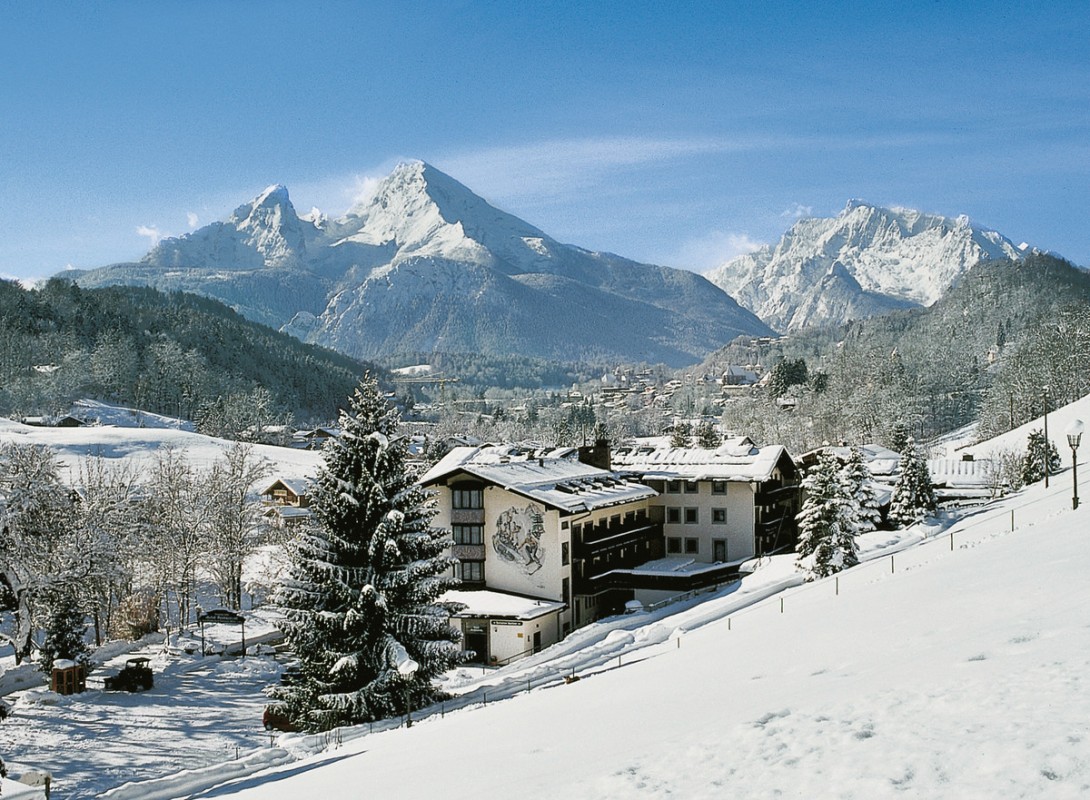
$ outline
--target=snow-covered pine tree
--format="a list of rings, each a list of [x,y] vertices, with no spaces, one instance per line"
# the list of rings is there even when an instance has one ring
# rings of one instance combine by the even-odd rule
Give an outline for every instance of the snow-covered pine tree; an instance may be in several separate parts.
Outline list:
[[[306,730],[320,730],[392,716],[437,700],[440,695],[431,680],[461,661],[463,654],[447,616],[456,608],[438,603],[439,595],[457,582],[452,576],[453,560],[444,554],[452,542],[448,533],[429,527],[436,509],[406,467],[404,447],[393,438],[399,421],[379,391],[375,378],[365,375],[340,421],[341,436],[325,445],[324,464],[313,485],[312,507],[315,524],[299,538],[289,576],[278,590],[277,601],[287,619],[282,626],[288,642],[300,660],[300,679],[289,685],[270,687],[274,709]],[[409,674],[409,658],[419,666]]]
[[[881,513],[872,483],[872,476],[866,465],[861,448],[853,447],[849,459],[842,470],[851,495],[855,501],[857,509],[855,517],[857,534],[873,531],[881,521]]]
[[[1057,474],[1061,467],[1061,460],[1055,445],[1050,441],[1046,442],[1043,431],[1039,428],[1030,432],[1027,444],[1027,450],[1022,460],[1021,472],[1022,484],[1028,484],[1043,480],[1045,473],[1045,464],[1047,459],[1049,475]]]
[[[897,527],[906,527],[922,521],[935,512],[937,503],[927,463],[918,452],[914,441],[910,436],[900,460],[900,474],[894,488],[888,518]]]
[[[797,566],[808,573],[807,580],[826,577],[859,563],[855,538],[855,502],[850,492],[845,475],[836,457],[828,451],[824,451],[802,482],[805,498],[797,519],[799,531],[797,549],[798,557]]]
[[[692,437],[692,425],[687,421],[678,421],[673,427],[671,434],[670,446],[676,448],[685,448],[690,446]]]
[[[40,649],[39,665],[42,672],[48,674],[52,671],[53,662],[59,659],[66,659],[86,663],[88,659],[88,650],[84,637],[88,626],[86,616],[80,605],[78,597],[72,586],[61,586],[49,592],[47,600],[48,610],[45,626],[45,639]]]
[[[708,420],[702,420],[696,427],[693,433],[694,441],[697,446],[704,449],[717,449],[722,443],[722,438],[717,429],[714,423]]]
[[[887,433],[887,446],[895,452],[902,453],[908,449],[911,438],[908,427],[903,420],[896,420],[890,427]]]

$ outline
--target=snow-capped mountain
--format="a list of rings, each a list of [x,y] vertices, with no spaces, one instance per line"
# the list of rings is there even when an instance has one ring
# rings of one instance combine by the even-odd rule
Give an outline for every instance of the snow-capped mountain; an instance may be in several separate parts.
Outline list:
[[[707,277],[776,329],[784,331],[831,324],[882,314],[897,308],[931,304],[966,271],[984,259],[1020,258],[1023,252],[1002,234],[972,225],[967,217],[949,218],[906,209],[886,209],[852,199],[837,217],[799,220],[776,244],[734,259],[707,273]]]
[[[272,186],[229,218],[181,237],[163,240],[138,264],[113,265],[77,277],[84,286],[126,283],[193,291],[223,300],[249,317],[358,357],[432,351],[527,355],[568,360],[601,357],[684,365],[741,334],[768,335],[771,329],[705,278],[687,271],[648,265],[559,243],[535,227],[492,206],[452,178],[421,161],[399,165],[379,186],[371,198],[333,221],[316,212],[298,216],[283,186]]]

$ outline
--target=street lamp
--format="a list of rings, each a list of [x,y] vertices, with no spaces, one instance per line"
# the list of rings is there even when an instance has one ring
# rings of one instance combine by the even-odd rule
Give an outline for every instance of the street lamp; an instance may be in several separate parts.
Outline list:
[[[1044,464],[1044,485],[1046,489],[1049,487],[1049,479],[1050,465],[1049,460],[1050,452],[1048,430],[1049,395],[1050,387],[1046,384],[1043,388],[1044,412],[1043,416],[1044,434],[1044,448],[1043,452]]]
[[[397,671],[403,680],[406,712],[406,728],[412,727],[410,696],[409,688],[413,677],[419,668],[419,664],[411,658],[406,657],[397,664]]]
[[[1075,419],[1065,430],[1067,439],[1072,452],[1072,464],[1073,486],[1072,506],[1073,510],[1078,508],[1079,504],[1077,478],[1077,464],[1076,451],[1079,446],[1083,432],[1085,427],[1083,421],[1079,419]]]

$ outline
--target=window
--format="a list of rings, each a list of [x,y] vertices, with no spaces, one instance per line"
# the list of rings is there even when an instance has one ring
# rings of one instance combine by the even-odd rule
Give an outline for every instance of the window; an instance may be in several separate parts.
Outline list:
[[[684,489],[685,493],[690,494],[695,494],[699,492],[699,487],[697,481],[692,481],[686,480],[684,483]]]
[[[610,527],[615,529],[620,527],[621,521],[621,514],[617,514],[610,517]]]
[[[566,531],[569,527],[569,521],[563,521],[561,524],[561,529]]]
[[[570,606],[571,605],[570,588],[570,582],[568,578],[562,578],[562,601],[566,603]]]
[[[699,540],[696,538],[685,538],[684,542],[686,554],[699,554]]]
[[[685,524],[698,524],[699,517],[698,512],[698,508],[689,507],[684,509],[684,520]]]
[[[667,537],[666,541],[667,549],[667,553],[681,553],[681,537]]]
[[[479,583],[484,581],[484,562],[480,561],[464,561],[460,563],[460,577],[463,582],[470,583]]]
[[[677,480],[671,480],[666,482],[666,493],[681,493],[681,481]]]
[[[724,480],[712,480],[712,494],[722,495],[727,493],[727,482]]]
[[[667,523],[680,523],[681,520],[680,515],[680,509],[675,507],[670,507],[666,509],[666,519]]]
[[[452,532],[455,543],[461,545],[479,545],[483,543],[483,526],[477,525],[460,525],[456,524],[452,526]]]
[[[727,510],[724,508],[712,508],[712,524],[727,524]]]
[[[483,510],[483,490],[478,488],[476,489],[452,489],[452,504],[454,509],[464,509]]]
[[[566,541],[561,543],[561,555],[562,565],[568,565],[570,561],[570,547],[569,542]]]

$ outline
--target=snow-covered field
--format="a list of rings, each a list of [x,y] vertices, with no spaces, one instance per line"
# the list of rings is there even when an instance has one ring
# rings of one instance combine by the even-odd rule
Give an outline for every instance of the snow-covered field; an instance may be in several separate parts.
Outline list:
[[[346,786],[367,787],[368,796],[476,798],[483,792],[534,798],[719,797],[1079,797],[1090,792],[1090,620],[1090,587],[1082,567],[1090,547],[1087,508],[1071,511],[1069,483],[1060,478],[1046,494],[1040,485],[941,525],[901,533],[881,532],[864,537],[864,565],[819,583],[801,584],[788,558],[768,563],[739,586],[652,613],[605,619],[532,658],[498,671],[462,669],[447,682],[457,699],[417,716],[413,727],[369,733],[366,726],[331,737],[280,736],[273,748],[258,726],[262,685],[277,676],[271,661],[174,660],[149,695],[90,694],[55,706],[17,706],[15,717],[0,725],[0,745],[11,762],[22,762],[28,740],[20,733],[37,727],[43,739],[25,766],[52,767],[64,797],[91,797],[127,780],[164,776],[109,792],[112,798],[239,797],[247,800],[335,796]]]
[[[0,441],[48,446],[57,456],[62,466],[62,478],[74,481],[78,475],[80,461],[89,457],[100,457],[109,461],[127,461],[137,472],[152,468],[159,452],[167,448],[184,451],[190,463],[196,468],[205,469],[212,465],[232,443],[225,440],[202,435],[176,426],[174,420],[140,412],[143,427],[133,427],[124,410],[98,404],[98,413],[111,424],[69,428],[29,426],[0,417]],[[301,479],[312,476],[321,462],[321,452],[254,444],[254,455],[270,460],[274,467],[274,477]]]
[[[366,787],[368,796],[472,798],[485,794],[528,798],[909,797],[1082,797],[1090,793],[1090,588],[1084,567],[1090,548],[1089,509],[1070,510],[1070,493],[1054,483],[1048,494],[1038,485],[997,505],[968,514],[921,546],[882,556],[830,580],[799,586],[748,607],[728,594],[665,619],[604,637],[617,647],[610,668],[571,684],[556,683],[498,703],[430,718],[409,728],[362,737],[328,753],[218,789],[214,796],[256,800],[329,797],[348,786]],[[1010,531],[1010,510],[1015,509],[1016,530]]]
[[[0,749],[13,773],[38,767],[54,774],[54,796],[130,798],[234,797],[257,800],[336,797],[353,785],[370,796],[475,798],[483,793],[533,798],[800,797],[1078,797],[1090,795],[1090,593],[1083,566],[1090,551],[1090,506],[1071,511],[1071,473],[1065,470],[1047,491],[1039,484],[986,507],[962,510],[932,526],[861,536],[863,565],[822,582],[803,584],[789,557],[769,560],[740,584],[652,612],[612,618],[587,627],[541,653],[500,670],[460,669],[446,678],[453,700],[415,715],[411,730],[394,721],[316,737],[288,734],[271,739],[260,727],[261,687],[277,678],[281,666],[271,658],[205,659],[178,653],[156,656],[156,688],[145,694],[104,693],[96,675],[87,694],[50,704],[22,699],[0,727]],[[1056,411],[1057,430],[1083,409]],[[1086,496],[1090,472],[1083,458],[1080,491]]]

